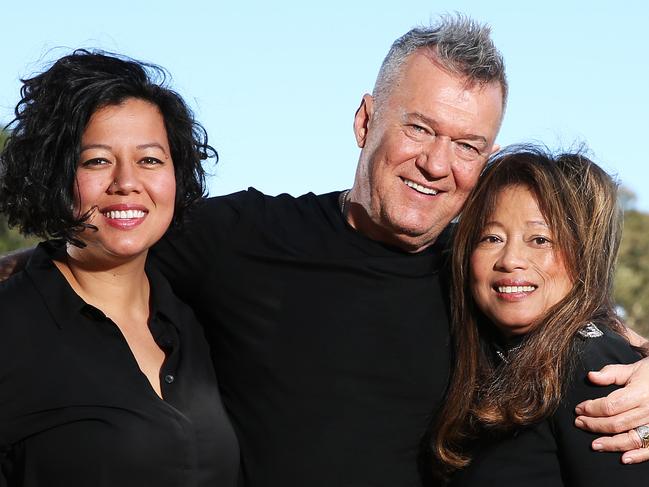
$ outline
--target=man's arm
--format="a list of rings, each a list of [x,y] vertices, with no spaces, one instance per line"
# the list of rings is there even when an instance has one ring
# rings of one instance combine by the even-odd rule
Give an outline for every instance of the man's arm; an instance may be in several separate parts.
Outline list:
[[[642,463],[634,465],[623,465],[618,453],[600,453],[591,449],[591,445],[597,435],[573,427],[575,405],[590,400],[594,400],[603,394],[617,392],[619,385],[597,386],[584,379],[589,371],[613,362],[628,364],[639,358],[622,338],[605,329],[603,337],[586,338],[572,372],[572,380],[569,380],[560,405],[550,420],[558,447],[557,454],[561,464],[562,476],[566,485],[577,487],[600,485],[613,485],[620,487],[643,485],[649,473],[649,463]]]
[[[0,281],[4,281],[16,273],[22,271],[34,250],[32,247],[27,249],[23,249],[8,253],[0,257]]]
[[[593,450],[602,451],[618,451],[625,452],[622,457],[623,463],[637,463],[649,460],[649,449],[641,447],[641,439],[633,428],[639,426],[649,424],[649,357],[632,364],[626,365],[608,365],[597,371],[591,371],[587,376],[593,384],[603,386],[615,384],[623,387],[602,398],[584,401],[576,406],[575,410],[578,415],[574,423],[577,427],[596,433],[605,433],[614,436],[606,436],[595,439],[592,443]],[[626,337],[633,346],[640,348],[647,348],[648,340],[626,327]]]

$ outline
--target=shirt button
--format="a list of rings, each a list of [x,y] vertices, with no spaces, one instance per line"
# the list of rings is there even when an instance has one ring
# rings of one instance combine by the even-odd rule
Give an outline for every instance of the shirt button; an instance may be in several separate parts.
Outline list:
[[[164,377],[165,382],[169,384],[173,383],[175,379],[174,375],[168,374]]]

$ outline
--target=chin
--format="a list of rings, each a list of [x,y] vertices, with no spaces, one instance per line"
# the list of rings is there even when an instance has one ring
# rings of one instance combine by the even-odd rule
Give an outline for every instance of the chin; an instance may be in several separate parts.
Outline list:
[[[511,322],[502,322],[496,326],[506,335],[513,336],[522,335],[527,333],[532,330],[528,320],[523,321]],[[527,324],[520,324],[522,323],[529,323]]]
[[[121,260],[130,260],[147,254],[150,246],[139,244],[129,244],[105,246],[102,248],[104,254],[110,258]]]

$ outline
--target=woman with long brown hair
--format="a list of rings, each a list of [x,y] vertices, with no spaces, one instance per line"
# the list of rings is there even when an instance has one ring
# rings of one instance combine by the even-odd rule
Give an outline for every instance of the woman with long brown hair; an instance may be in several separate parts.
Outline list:
[[[574,428],[574,408],[579,402],[611,392],[590,384],[585,375],[609,363],[632,363],[643,355],[627,343],[611,297],[614,269],[621,233],[616,183],[600,168],[579,152],[555,156],[540,147],[526,146],[506,150],[491,160],[466,206],[455,231],[452,264],[452,309],[456,360],[448,398],[438,420],[435,453],[441,469],[452,473],[451,486],[520,485],[607,485],[607,481],[622,485],[639,485],[647,479],[649,464],[623,465],[616,454],[595,452],[589,447],[595,435]]]

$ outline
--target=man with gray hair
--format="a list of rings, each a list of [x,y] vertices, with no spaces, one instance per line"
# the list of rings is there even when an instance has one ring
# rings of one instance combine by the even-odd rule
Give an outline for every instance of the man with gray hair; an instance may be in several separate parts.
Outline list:
[[[506,102],[507,85],[502,58],[490,39],[489,29],[461,16],[452,16],[431,27],[412,30],[395,42],[380,70],[373,95],[365,94],[354,118],[354,131],[361,153],[352,189],[323,195],[267,197],[253,189],[209,200],[193,217],[193,226],[161,243],[154,257],[179,294],[192,306],[206,328],[224,400],[240,440],[243,483],[249,487],[359,487],[400,487],[432,485],[427,445],[430,421],[444,397],[451,361],[442,269],[445,229],[459,213],[495,145]]]
[[[275,486],[371,486],[400,487],[425,485],[431,464],[425,446],[431,418],[444,396],[450,368],[449,331],[440,275],[444,244],[438,237],[459,212],[494,147],[494,141],[501,122],[507,89],[502,59],[490,39],[488,29],[462,17],[448,17],[432,28],[412,30],[396,42],[382,66],[373,95],[365,95],[355,116],[354,131],[361,152],[355,180],[351,190],[321,195],[268,197],[252,189],[207,201],[180,235],[168,237],[154,252],[154,259],[178,292],[194,309],[206,328],[224,401],[240,439],[243,483],[250,487]]]

